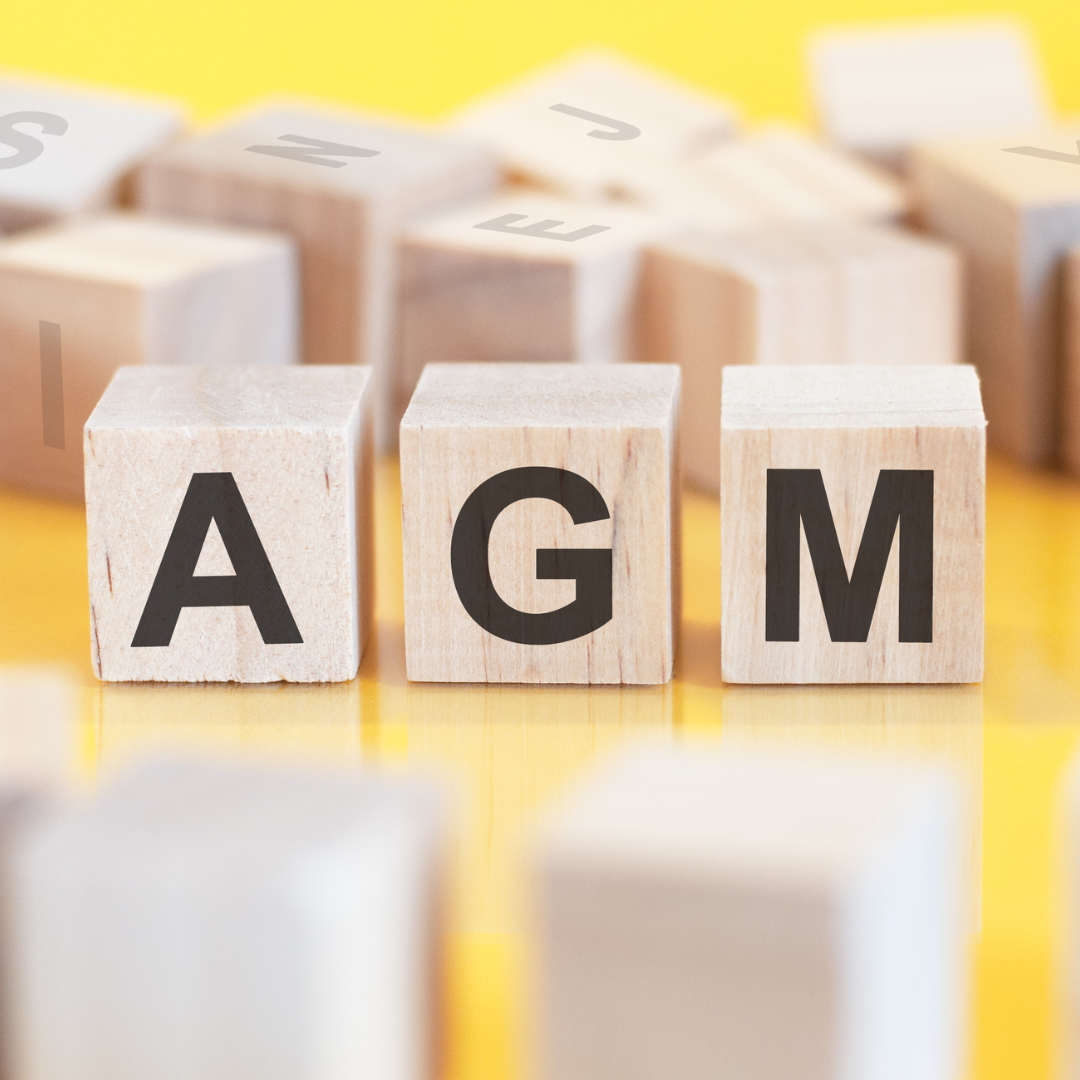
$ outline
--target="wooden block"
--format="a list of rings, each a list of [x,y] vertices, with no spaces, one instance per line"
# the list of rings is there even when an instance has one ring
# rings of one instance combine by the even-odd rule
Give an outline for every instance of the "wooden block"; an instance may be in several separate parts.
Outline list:
[[[276,234],[163,221],[132,215],[105,215],[28,233],[0,246],[0,480],[72,498],[83,498],[82,428],[116,369],[124,364],[219,365],[288,364],[296,360],[298,309],[295,255],[289,240]]]
[[[485,150],[423,130],[377,122],[360,115],[286,104],[266,106],[181,143],[155,158],[140,174],[139,200],[146,208],[191,218],[256,225],[282,230],[292,236],[299,249],[303,298],[302,356],[306,363],[360,363],[372,366],[377,446],[392,446],[397,432],[393,413],[392,336],[396,275],[393,246],[395,232],[409,220],[492,190],[497,182],[497,165]]]
[[[620,208],[582,206],[533,194],[518,193],[460,208],[405,230],[400,241],[401,285],[397,342],[398,416],[403,413],[424,367],[428,362],[564,362],[604,363],[632,359],[635,349],[635,319],[643,244],[663,228],[658,220]]]
[[[62,671],[41,667],[0,667],[0,801],[10,795],[59,793],[70,784],[76,756],[76,728],[78,720],[78,696],[73,682]]]
[[[75,87],[4,78],[0,84],[0,233],[41,224],[74,214],[108,208],[120,200],[130,173],[141,161],[179,135],[185,121],[181,109],[170,103]]]
[[[165,1080],[186,1076],[212,1080],[277,1076],[308,1080],[367,1075],[393,1080],[426,1080],[434,1075],[442,852],[445,829],[439,791],[412,779],[160,762],[128,776],[92,805],[38,830],[17,860],[15,890],[17,1043],[18,1076],[88,1080],[104,1076]]]
[[[951,774],[932,765],[815,756],[683,750],[641,750],[618,760],[577,790],[543,832],[537,861],[542,1077],[564,1080],[651,1080],[662,1075],[694,1080],[716,1077],[953,1077],[961,1075],[966,1045],[966,975],[958,792]]]
[[[1074,473],[1080,473],[1080,243],[1069,249],[1064,266],[1063,342],[1064,350],[1064,371],[1061,417],[1062,440],[1061,445],[1061,458],[1065,467]]]
[[[734,367],[723,371],[721,419],[722,672],[725,681],[740,683],[974,683],[982,679],[985,467],[985,426],[975,371],[969,367]]]
[[[819,122],[831,140],[895,166],[900,165],[907,150],[929,139],[972,138],[1047,123],[1049,115],[1043,79],[1029,39],[1021,26],[1009,20],[974,19],[832,30],[815,36],[809,54],[811,81]]]
[[[451,119],[451,129],[491,146],[510,175],[574,199],[639,199],[651,189],[648,179],[651,170],[691,156],[734,133],[737,124],[730,104],[677,82],[660,73],[605,52],[583,52],[464,108]]]
[[[401,425],[406,662],[409,679],[428,682],[621,683],[660,684],[670,679],[679,618],[679,567],[678,368],[666,365],[435,364],[427,366]]]
[[[861,225],[836,224],[825,226],[786,226],[727,236],[696,229],[656,244],[647,251],[644,277],[641,355],[650,361],[681,364],[685,391],[681,417],[684,472],[689,480],[714,493],[719,487],[720,380],[722,367],[732,364],[841,364],[886,365],[951,363],[959,360],[961,309],[959,259],[946,245],[893,229]]]
[[[353,679],[369,631],[372,606],[372,473],[369,369],[352,365],[320,368],[124,368],[119,371],[86,424],[85,442],[92,655],[95,673],[105,681],[331,682]]]
[[[921,214],[932,231],[954,243],[963,252],[968,289],[968,337],[970,357],[982,379],[991,443],[1030,465],[1054,460],[1058,449],[1060,382],[1061,267],[1066,253],[1080,238],[1080,171],[1074,167],[1080,128],[921,147],[912,156],[912,180]],[[1067,157],[1066,163],[1004,150],[1028,145]]]

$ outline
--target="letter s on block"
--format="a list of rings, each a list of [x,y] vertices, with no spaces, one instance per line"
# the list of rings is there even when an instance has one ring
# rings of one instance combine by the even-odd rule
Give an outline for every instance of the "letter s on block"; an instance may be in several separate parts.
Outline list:
[[[537,579],[575,579],[577,596],[573,602],[551,612],[537,613],[522,612],[507,605],[496,591],[489,572],[488,549],[490,534],[498,515],[511,504],[529,498],[544,498],[557,502],[568,511],[576,525],[610,518],[610,513],[599,491],[588,480],[570,471],[548,467],[522,467],[498,473],[477,487],[463,504],[455,523],[451,545],[451,568],[457,593],[468,614],[483,628],[500,639],[531,645],[557,644],[587,635],[612,619],[612,549],[540,549],[536,551]]]

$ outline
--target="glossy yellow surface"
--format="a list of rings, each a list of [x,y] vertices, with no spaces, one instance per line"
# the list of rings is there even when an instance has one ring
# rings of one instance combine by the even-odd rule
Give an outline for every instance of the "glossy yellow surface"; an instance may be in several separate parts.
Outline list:
[[[89,667],[84,518],[81,508],[0,489],[0,663],[50,661],[66,665],[86,686],[80,742],[84,769],[91,776],[148,750],[168,748],[248,755],[280,754],[317,760],[421,764],[454,777],[459,795],[458,885],[451,969],[449,1075],[468,1080],[520,1077],[528,1023],[520,851],[539,807],[607,750],[634,738],[662,737],[838,743],[863,750],[931,754],[954,762],[969,775],[978,798],[971,839],[973,883],[981,879],[981,925],[975,953],[973,1075],[983,1080],[1048,1077],[1051,1045],[1052,827],[1055,787],[1080,735],[1080,485],[1057,477],[1027,473],[994,461],[989,472],[987,566],[987,675],[982,687],[723,688],[719,679],[719,525],[717,501],[689,493],[684,501],[685,618],[678,678],[667,687],[623,689],[409,686],[404,679],[399,498],[396,463],[384,461],[377,486],[378,631],[354,683],[330,686],[104,686],[94,682]]]

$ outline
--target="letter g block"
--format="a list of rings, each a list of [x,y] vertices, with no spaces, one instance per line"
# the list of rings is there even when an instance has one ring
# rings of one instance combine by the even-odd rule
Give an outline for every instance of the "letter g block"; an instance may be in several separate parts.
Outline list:
[[[671,678],[678,623],[679,583],[678,367],[668,365],[433,364],[426,367],[400,427],[407,671],[413,681],[656,684]]]

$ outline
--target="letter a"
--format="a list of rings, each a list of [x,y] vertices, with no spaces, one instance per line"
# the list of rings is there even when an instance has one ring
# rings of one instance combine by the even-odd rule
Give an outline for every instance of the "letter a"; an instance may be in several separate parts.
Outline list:
[[[185,607],[249,607],[265,644],[299,644],[303,641],[232,473],[195,473],[190,482],[132,642],[132,648],[169,646],[181,611]],[[215,521],[236,574],[229,576],[195,576],[195,571],[211,522]]]

